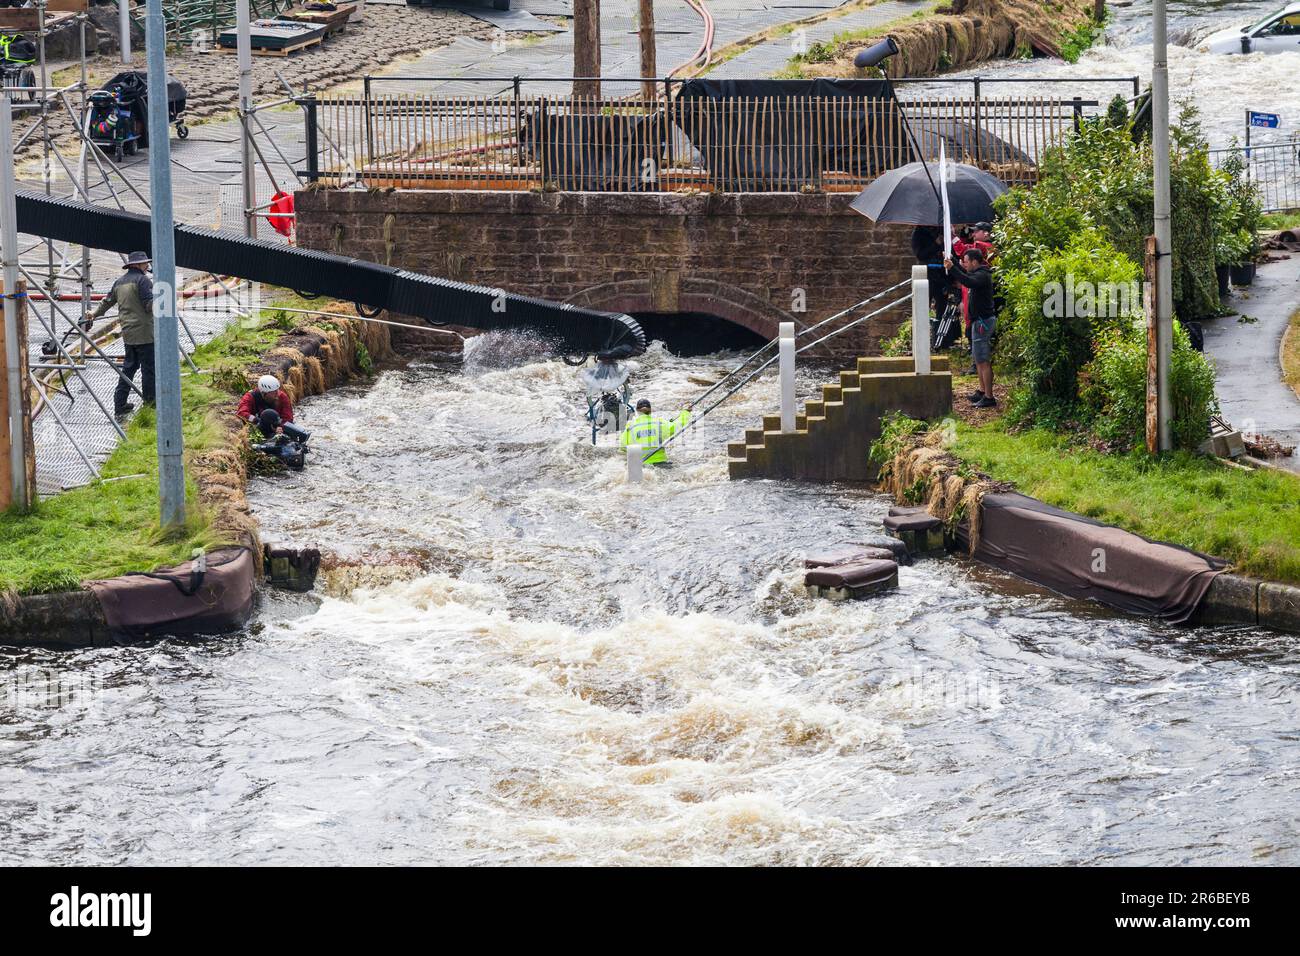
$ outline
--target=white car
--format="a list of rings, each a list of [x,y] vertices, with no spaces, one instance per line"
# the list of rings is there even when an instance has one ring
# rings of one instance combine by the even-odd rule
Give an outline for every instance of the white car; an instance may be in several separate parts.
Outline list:
[[[1219,54],[1300,52],[1300,3],[1292,3],[1251,25],[1216,32],[1197,45],[1198,51]]]

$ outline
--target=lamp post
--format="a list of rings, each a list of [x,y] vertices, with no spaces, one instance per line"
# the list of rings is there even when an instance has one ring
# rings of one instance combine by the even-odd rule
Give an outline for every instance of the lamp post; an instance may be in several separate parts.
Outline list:
[[[1156,241],[1155,292],[1155,317],[1157,450],[1163,453],[1172,449],[1170,372],[1173,338],[1171,194],[1169,96],[1166,0],[1153,0],[1153,65],[1152,86],[1154,221],[1154,233]]]
[[[148,0],[146,20],[146,54],[148,74],[148,114],[152,258],[155,281],[154,296],[157,446],[159,465],[160,523],[164,529],[176,529],[185,523],[185,483],[184,479],[181,398],[172,186],[171,177],[165,49],[166,39],[162,0]]]

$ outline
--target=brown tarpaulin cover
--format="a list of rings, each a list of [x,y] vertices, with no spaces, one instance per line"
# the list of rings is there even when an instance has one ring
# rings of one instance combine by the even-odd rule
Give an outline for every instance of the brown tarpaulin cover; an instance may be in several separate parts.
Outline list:
[[[973,557],[1070,597],[1094,600],[1129,613],[1157,617],[1172,623],[1186,623],[1202,600],[1213,578],[1227,567],[1224,562],[1175,545],[1162,543],[1068,512],[1020,494],[986,494],[983,499],[979,542]],[[967,546],[965,528],[958,531],[960,544]]]
[[[225,548],[206,553],[201,576],[197,560],[149,573],[139,573],[87,583],[101,604],[107,624],[111,630],[130,637],[169,635],[217,634],[236,630],[246,623],[252,612],[254,588],[254,563],[252,554],[247,548]]]

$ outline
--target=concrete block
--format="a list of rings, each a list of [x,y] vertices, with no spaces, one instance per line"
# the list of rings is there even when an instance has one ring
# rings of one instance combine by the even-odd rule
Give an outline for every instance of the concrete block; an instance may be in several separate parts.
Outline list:
[[[1264,582],[1259,585],[1258,600],[1258,624],[1286,632],[1300,633],[1300,588],[1271,582]]]
[[[1229,574],[1220,574],[1214,578],[1191,622],[1200,625],[1214,626],[1221,625],[1254,625],[1259,621],[1258,612],[1260,581]]]

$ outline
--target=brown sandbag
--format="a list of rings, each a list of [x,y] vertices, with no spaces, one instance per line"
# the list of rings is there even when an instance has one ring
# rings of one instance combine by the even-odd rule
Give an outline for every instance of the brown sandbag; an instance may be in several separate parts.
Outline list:
[[[1182,547],[1155,541],[1049,505],[1018,493],[986,494],[982,499],[980,535],[973,557],[1068,596],[1093,600],[1128,613],[1155,617],[1174,623],[1185,623],[1200,604],[1214,577],[1224,571],[1227,563]],[[958,528],[958,541],[967,548],[965,528]]]
[[[865,546],[850,544],[839,544],[821,551],[811,552],[806,555],[804,562],[804,569],[821,568],[844,564],[870,560],[894,560],[894,552],[887,548]]]
[[[848,564],[844,564],[810,570],[805,576],[805,585],[827,588],[840,588],[859,589],[870,586],[883,584],[896,576],[898,572],[898,564],[891,560],[866,560]]]
[[[923,510],[918,513],[911,514],[889,515],[883,519],[883,526],[888,533],[896,536],[903,532],[927,532],[939,527],[943,524],[939,519],[931,516],[927,511]]]
[[[125,637],[142,638],[163,635],[178,636],[227,633],[241,628],[252,614],[254,589],[254,563],[252,553],[246,548],[223,548],[207,553],[202,570],[197,560],[149,573],[137,573],[87,583],[99,601],[110,630]]]

